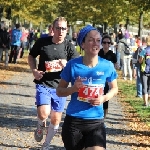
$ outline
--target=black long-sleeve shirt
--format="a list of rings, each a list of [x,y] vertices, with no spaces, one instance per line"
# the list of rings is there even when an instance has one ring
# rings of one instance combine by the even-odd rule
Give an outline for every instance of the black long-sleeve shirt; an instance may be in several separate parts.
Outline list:
[[[0,33],[0,48],[4,48],[3,44],[4,45],[7,47],[5,48],[9,48],[10,44],[10,36],[9,34],[6,30],[2,30],[1,28]]]

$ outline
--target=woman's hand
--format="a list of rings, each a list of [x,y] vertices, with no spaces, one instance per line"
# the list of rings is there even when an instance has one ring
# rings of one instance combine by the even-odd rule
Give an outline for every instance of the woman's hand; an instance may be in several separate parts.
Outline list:
[[[96,98],[92,98],[89,100],[88,100],[91,105],[93,106],[97,106],[103,104],[105,101],[105,95],[100,95]]]
[[[78,92],[80,88],[81,88],[85,85],[82,83],[82,79],[80,77],[76,77],[78,78],[76,79],[73,86],[72,87],[74,90],[74,92]]]

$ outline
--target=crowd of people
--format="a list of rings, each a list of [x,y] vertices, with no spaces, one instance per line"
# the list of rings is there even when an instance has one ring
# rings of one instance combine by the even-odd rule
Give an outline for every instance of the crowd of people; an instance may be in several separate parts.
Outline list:
[[[17,63],[17,59],[23,57],[25,48],[29,49],[28,63],[33,74],[36,91],[35,96],[37,108],[37,127],[34,133],[34,137],[37,142],[41,142],[43,138],[43,133],[44,129],[47,125],[47,120],[50,116],[50,122],[48,126],[47,134],[44,142],[42,146],[42,150],[49,150],[51,142],[59,127],[67,96],[71,95],[70,101],[67,107],[66,114],[62,129],[62,139],[66,150],[106,150],[106,127],[104,122],[108,112],[108,102],[118,93],[117,78],[117,69],[122,71],[122,76],[125,81],[129,78],[131,82],[136,77],[137,97],[143,97],[144,102],[143,106],[149,107],[148,99],[150,96],[150,36],[149,36],[141,42],[137,35],[135,37],[125,29],[121,24],[117,34],[113,33],[110,34],[106,33],[101,34],[98,29],[90,25],[83,27],[78,33],[73,32],[72,38],[69,36],[68,31],[67,20],[63,17],[57,17],[48,28],[48,32],[39,33],[41,32],[38,30],[32,30],[28,31],[17,23],[14,30],[9,30],[5,27],[1,27],[0,36],[0,59],[2,55],[5,50],[5,63],[6,67],[10,63]],[[84,52],[83,56],[78,53],[76,49],[77,45]],[[38,66],[37,63],[37,57],[38,59]],[[8,51],[10,48],[10,54]]]
[[[131,81],[134,79],[132,78],[136,79],[136,90],[137,92],[135,96],[143,99],[143,105],[144,107],[148,107],[150,106],[149,102],[150,96],[150,34],[147,35],[147,37],[142,37],[142,39],[136,35],[135,36],[128,32],[126,28],[121,25],[117,34],[118,35],[112,34],[110,34],[110,35],[112,39],[112,43],[111,43],[109,48],[116,54],[117,60],[118,69],[121,70],[122,70],[122,78],[125,80],[129,79]]]
[[[42,37],[52,36],[53,34],[52,28],[50,24],[50,27],[49,25],[47,31],[43,32],[40,32],[40,30],[32,29],[27,29],[19,24],[16,24],[14,28],[9,27],[7,26],[3,23],[1,23],[0,26],[0,61],[4,60],[4,65],[7,66],[8,66],[9,63],[12,63],[17,64],[17,60],[18,60],[23,57],[25,49],[29,51],[30,51],[34,44],[37,40],[38,39]],[[6,57],[3,57],[3,53],[4,55]]]

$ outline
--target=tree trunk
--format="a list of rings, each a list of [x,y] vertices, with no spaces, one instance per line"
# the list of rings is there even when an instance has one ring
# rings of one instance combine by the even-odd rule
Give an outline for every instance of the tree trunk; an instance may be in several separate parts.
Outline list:
[[[128,32],[129,30],[129,18],[127,16],[126,23],[126,28]]]
[[[92,26],[95,27],[95,21],[94,21]]]
[[[40,33],[41,33],[43,29],[42,26],[42,22],[40,22]]]
[[[19,17],[16,17],[15,22],[15,24],[18,24],[19,22]]]
[[[72,32],[72,26],[70,24],[69,30],[69,34],[71,37],[72,39],[72,34],[73,30]]]
[[[95,27],[96,23],[96,11],[93,17],[93,27]]]
[[[32,29],[33,26],[31,20],[29,23],[29,29]]]
[[[1,23],[1,19],[3,15],[3,8],[4,7],[0,6],[0,21]]]
[[[75,25],[73,25],[73,32],[78,32],[76,30],[77,26]]]
[[[114,32],[117,36],[117,24],[115,22],[114,27]]]
[[[108,28],[108,23],[106,22],[104,22],[103,25],[104,32],[106,32],[107,26]]]
[[[85,20],[83,20],[83,24],[85,27]]]
[[[138,35],[140,38],[142,42],[142,36],[143,22],[143,11],[141,11],[140,13],[139,20],[139,24]]]

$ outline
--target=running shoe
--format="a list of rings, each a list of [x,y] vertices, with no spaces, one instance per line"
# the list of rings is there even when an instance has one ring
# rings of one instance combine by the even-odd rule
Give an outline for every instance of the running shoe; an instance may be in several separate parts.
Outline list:
[[[44,143],[42,146],[41,150],[51,150],[55,148],[50,147],[50,144]]]
[[[38,125],[36,130],[34,132],[34,137],[37,142],[41,142],[41,141],[43,138],[43,128],[45,127]]]

